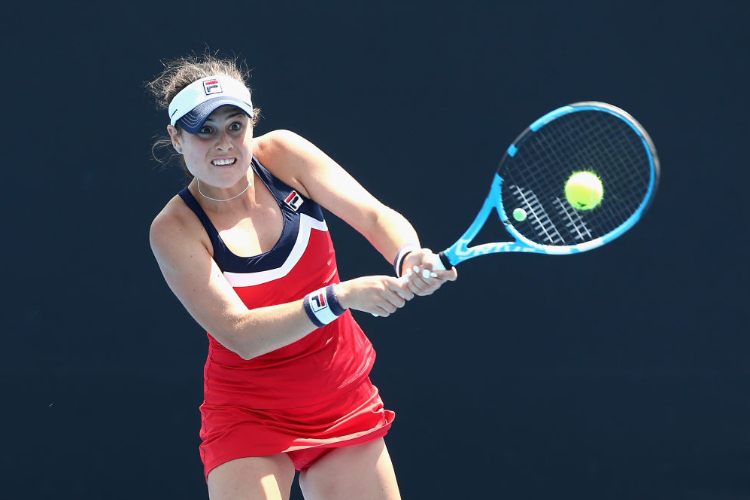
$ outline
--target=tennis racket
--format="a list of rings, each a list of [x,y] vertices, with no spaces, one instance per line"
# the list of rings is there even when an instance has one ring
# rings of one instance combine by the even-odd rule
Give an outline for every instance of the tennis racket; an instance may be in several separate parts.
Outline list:
[[[434,263],[434,269],[448,269],[473,257],[502,252],[525,252],[552,255],[565,255],[583,252],[602,246],[625,233],[642,217],[653,199],[659,181],[660,169],[655,147],[647,132],[631,115],[612,105],[600,102],[580,102],[561,107],[542,116],[521,133],[506,151],[493,178],[489,193],[473,223],[455,243],[438,254],[439,261]],[[566,198],[565,185],[573,173],[582,171],[591,172],[601,180],[602,194],[600,203],[593,209],[583,210],[575,208]],[[494,242],[469,246],[494,210],[514,241]]]

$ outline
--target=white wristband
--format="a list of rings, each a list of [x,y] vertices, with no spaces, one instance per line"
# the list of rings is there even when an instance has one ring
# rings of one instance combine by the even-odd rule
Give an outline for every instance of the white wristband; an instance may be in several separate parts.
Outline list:
[[[393,263],[395,272],[397,277],[401,278],[401,269],[403,261],[408,254],[412,252],[420,249],[419,245],[412,243],[407,243],[401,247],[398,251]]]
[[[337,299],[332,284],[326,287],[310,293],[305,296],[303,302],[305,310],[311,320],[317,327],[321,327],[332,322],[346,311],[340,305]]]

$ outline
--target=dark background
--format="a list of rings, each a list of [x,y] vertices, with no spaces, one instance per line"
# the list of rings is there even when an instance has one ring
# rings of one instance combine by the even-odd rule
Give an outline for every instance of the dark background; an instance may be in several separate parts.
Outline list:
[[[439,251],[463,231],[481,204],[497,161],[518,132],[548,110],[579,100],[603,100],[627,109],[649,130],[661,158],[663,175],[657,198],[643,222],[610,246],[571,258],[503,254],[462,263],[459,281],[385,319],[357,315],[380,354],[372,377],[398,418],[388,440],[404,498],[750,499],[750,341],[748,337],[746,238],[748,67],[747,1],[661,2],[634,0],[604,2],[252,2],[131,2],[52,5],[19,2],[3,7],[4,124],[3,137],[3,276],[0,482],[8,498],[207,499],[197,447],[206,338],[164,284],[148,245],[149,222],[183,183],[178,169],[163,170],[150,158],[153,135],[165,133],[166,113],[156,111],[142,84],[160,71],[160,60],[209,49],[243,56],[253,70],[254,101],[264,112],[256,133],[287,127],[312,140],[386,203],[407,215],[425,243]],[[390,266],[357,233],[329,216],[343,278],[390,271]]]

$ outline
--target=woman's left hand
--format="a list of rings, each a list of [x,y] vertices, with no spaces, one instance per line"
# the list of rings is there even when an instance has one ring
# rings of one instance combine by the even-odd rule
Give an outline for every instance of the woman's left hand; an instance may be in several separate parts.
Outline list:
[[[446,281],[455,281],[457,278],[457,272],[455,267],[449,270],[439,270],[433,269],[434,263],[438,261],[439,257],[430,250],[431,249],[424,248],[410,252],[405,258],[402,265],[402,274],[401,279],[407,283],[410,290],[416,295],[423,296],[430,295],[442,286]]]

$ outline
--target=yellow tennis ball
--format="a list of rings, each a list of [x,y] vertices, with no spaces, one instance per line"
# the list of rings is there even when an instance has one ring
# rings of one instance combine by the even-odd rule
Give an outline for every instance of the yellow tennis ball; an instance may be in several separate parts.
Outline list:
[[[527,219],[527,214],[525,210],[521,208],[515,208],[512,213],[513,218],[517,221],[521,222]]]
[[[598,176],[592,172],[588,171],[581,171],[573,173],[566,183],[565,188],[566,199],[575,209],[584,211],[596,208],[601,202],[603,195],[603,188],[602,183]]]

